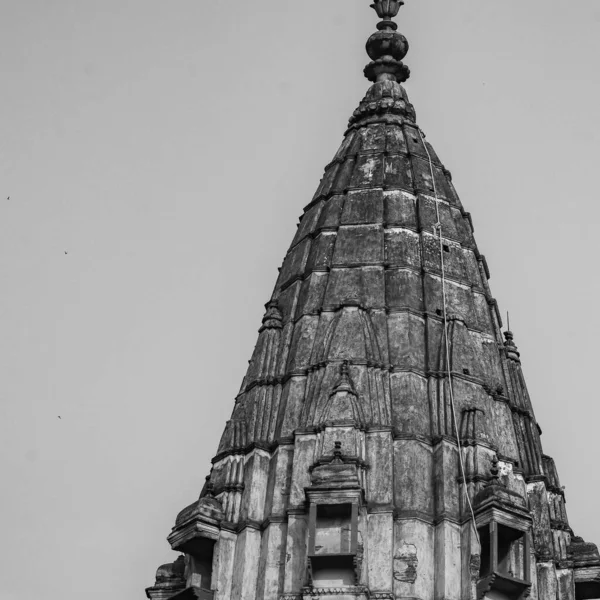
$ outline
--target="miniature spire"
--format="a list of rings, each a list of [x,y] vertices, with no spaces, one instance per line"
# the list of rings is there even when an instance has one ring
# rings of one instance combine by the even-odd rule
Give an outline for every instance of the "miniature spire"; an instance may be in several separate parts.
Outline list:
[[[333,390],[330,395],[334,395],[341,392],[346,392],[357,396],[353,386],[350,378],[349,369],[349,361],[345,360],[340,367],[340,377]]]
[[[264,316],[262,320],[262,326],[259,331],[261,332],[265,329],[282,329],[282,316],[276,301],[270,301],[265,305],[266,311]]]
[[[358,395],[354,387],[350,374],[349,361],[345,360],[340,366],[340,376],[332,390],[320,416],[316,424],[348,422],[352,421],[359,426],[362,426],[365,422],[363,410],[358,401]]]
[[[512,332],[509,330],[504,332],[505,341],[504,345],[506,350],[507,357],[517,362],[520,362],[520,354],[514,342],[514,337]]]
[[[402,59],[406,56],[409,46],[405,37],[397,32],[397,24],[391,20],[397,15],[400,7],[404,4],[404,0],[376,0],[371,6],[382,20],[377,26],[378,32],[371,35],[366,45],[367,52],[372,61],[364,70],[365,77],[373,82],[390,81],[401,83],[407,80],[410,74],[409,68],[402,63]]]

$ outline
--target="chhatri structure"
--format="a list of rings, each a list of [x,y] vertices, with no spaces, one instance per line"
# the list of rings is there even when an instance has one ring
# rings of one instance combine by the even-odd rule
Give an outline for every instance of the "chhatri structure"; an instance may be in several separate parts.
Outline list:
[[[503,332],[499,308],[490,291],[488,267],[474,240],[472,219],[462,206],[449,173],[425,139],[402,84],[410,74],[402,61],[409,47],[394,21],[402,0],[375,0],[373,7],[381,20],[366,46],[371,61],[364,71],[372,85],[352,116],[341,147],[328,165],[313,199],[307,205],[282,266],[259,331],[257,344],[199,500],[179,512],[167,541],[181,555],[175,562],[159,567],[154,585],[145,591],[149,599],[280,600],[439,600],[512,599],[567,600],[600,598],[600,558],[596,546],[574,536],[567,519],[564,495],[552,458],[544,454],[512,332]]]

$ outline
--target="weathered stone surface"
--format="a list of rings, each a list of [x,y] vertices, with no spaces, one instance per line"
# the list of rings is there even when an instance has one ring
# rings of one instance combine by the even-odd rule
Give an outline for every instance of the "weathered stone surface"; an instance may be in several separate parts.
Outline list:
[[[284,573],[284,582],[283,589],[279,592],[290,593],[299,593],[306,583],[307,551],[307,519],[305,515],[297,515],[289,514],[288,519]]]
[[[235,552],[237,539],[237,535],[228,530],[222,530],[218,541],[217,556],[217,571],[214,578],[215,582],[216,600],[223,600],[232,598],[232,586],[234,577],[235,557]]]
[[[261,531],[251,527],[247,527],[239,533],[233,560],[234,568],[231,595],[232,598],[238,598],[241,600],[248,600],[256,598],[257,592],[257,584],[259,573],[260,545],[261,545]]]
[[[375,592],[392,592],[392,572],[393,566],[392,561],[394,529],[393,524],[393,512],[387,513],[373,513],[368,515],[368,528],[366,557],[368,576],[368,584],[370,589]]]
[[[434,552],[435,536],[435,530],[433,526],[418,519],[403,517],[395,522],[394,551],[394,581],[393,586],[395,598],[419,598],[423,600],[435,597],[435,586],[436,568]]]
[[[401,83],[409,74],[401,61],[405,46],[391,18],[402,3],[396,0],[375,0],[374,7],[384,19],[368,46],[372,61],[366,72],[374,82],[352,116],[343,141],[301,217],[259,327],[257,342],[201,498],[180,512],[168,542],[186,558],[158,569],[155,585],[146,591],[150,600],[166,600],[171,597],[228,600],[356,600],[497,600],[530,597],[534,600],[570,600],[600,597],[600,558],[596,546],[573,536],[566,514],[564,494],[553,459],[543,454],[540,436],[512,332],[504,332],[497,302],[490,293],[488,264],[477,248],[470,214],[464,211],[449,174],[417,125],[415,112]],[[318,531],[328,542],[314,544]]]

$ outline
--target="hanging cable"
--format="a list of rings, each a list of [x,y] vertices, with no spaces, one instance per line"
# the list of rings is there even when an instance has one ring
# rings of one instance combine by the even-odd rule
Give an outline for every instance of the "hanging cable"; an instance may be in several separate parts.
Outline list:
[[[480,549],[481,545],[473,507],[469,494],[462,451],[462,444],[456,416],[451,368],[450,361],[448,326],[446,285],[442,228],[439,207],[439,199],[435,179],[432,159],[428,148],[425,142],[424,135],[420,127],[417,127],[424,148],[428,158],[430,173],[435,200],[436,214],[436,222],[434,226],[434,233],[437,233],[439,240],[441,268],[443,311],[443,319],[447,375],[451,409],[454,428],[456,433],[456,440],[458,452],[459,462],[463,483],[464,491],[472,519],[473,527],[476,539]]]

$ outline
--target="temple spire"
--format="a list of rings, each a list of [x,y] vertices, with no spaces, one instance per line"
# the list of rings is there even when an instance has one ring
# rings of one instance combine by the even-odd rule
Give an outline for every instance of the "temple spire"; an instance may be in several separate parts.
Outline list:
[[[367,52],[372,61],[364,70],[365,77],[374,83],[388,80],[401,83],[407,80],[410,74],[409,68],[401,61],[407,54],[409,47],[408,42],[404,36],[397,32],[397,24],[391,20],[397,16],[400,7],[404,4],[403,0],[377,0],[371,6],[382,20],[377,26],[378,31],[370,36],[366,45]]]
[[[370,0],[381,22],[365,46],[372,61],[364,70],[372,84],[352,116],[340,147],[326,167],[317,191],[306,206],[268,302],[252,358],[219,445],[201,498],[179,512],[168,540],[186,558],[160,567],[147,595],[150,600],[394,600],[420,598],[531,600],[600,598],[600,555],[595,545],[573,537],[566,514],[564,495],[553,460],[544,453],[511,328],[500,344],[501,319],[488,285],[489,272],[476,244],[470,215],[464,209],[448,172],[417,126],[415,111],[402,85],[410,73],[402,61],[409,48],[394,22],[403,0]],[[445,332],[449,340],[450,364],[445,365]]]

